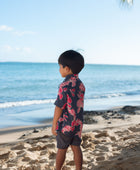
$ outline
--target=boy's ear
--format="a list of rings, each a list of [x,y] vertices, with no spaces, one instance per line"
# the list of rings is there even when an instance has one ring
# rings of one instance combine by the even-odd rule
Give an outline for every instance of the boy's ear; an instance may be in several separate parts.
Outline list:
[[[67,69],[65,70],[70,71],[70,68],[67,66],[64,67]]]
[[[66,71],[68,72],[72,72],[70,68],[68,66],[64,66],[66,67]]]

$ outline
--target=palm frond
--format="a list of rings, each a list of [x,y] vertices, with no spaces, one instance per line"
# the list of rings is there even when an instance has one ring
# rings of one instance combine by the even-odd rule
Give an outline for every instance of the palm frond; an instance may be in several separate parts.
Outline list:
[[[133,5],[133,0],[121,0],[121,3],[129,5]]]

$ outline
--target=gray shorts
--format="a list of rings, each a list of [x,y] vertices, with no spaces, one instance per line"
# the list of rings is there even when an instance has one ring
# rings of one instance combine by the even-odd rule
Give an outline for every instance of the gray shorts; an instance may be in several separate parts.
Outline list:
[[[61,149],[65,149],[69,147],[69,145],[71,145],[80,146],[81,142],[81,138],[78,137],[80,136],[75,135],[71,136],[67,136],[62,133],[63,132],[58,131],[57,134],[56,138],[57,142],[57,148]]]

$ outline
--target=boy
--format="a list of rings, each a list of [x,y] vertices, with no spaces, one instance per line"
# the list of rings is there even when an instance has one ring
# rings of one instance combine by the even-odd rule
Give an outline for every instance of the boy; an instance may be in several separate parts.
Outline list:
[[[55,108],[53,122],[52,129],[52,133],[56,136],[57,144],[58,152],[57,150],[56,161],[56,170],[61,170],[62,167],[65,160],[66,152],[70,144],[74,155],[74,159],[76,167],[76,170],[81,170],[82,168],[82,163],[83,159],[82,152],[80,147],[81,141],[81,133],[83,125],[83,107],[85,88],[83,84],[79,78],[78,77],[78,73],[83,69],[84,65],[84,60],[83,56],[79,53],[75,51],[71,50],[70,50],[61,54],[58,60],[59,66],[60,66],[60,70],[59,70],[62,77],[65,77],[65,80],[60,84],[57,98],[55,102]]]

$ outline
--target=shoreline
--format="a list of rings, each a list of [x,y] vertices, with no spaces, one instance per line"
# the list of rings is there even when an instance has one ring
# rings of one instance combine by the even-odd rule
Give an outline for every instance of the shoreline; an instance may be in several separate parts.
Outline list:
[[[51,136],[52,136],[51,130],[52,122],[52,121],[47,124],[42,124],[27,126],[21,126],[8,128],[0,129],[0,145],[11,143],[16,143],[22,141],[27,138],[37,137],[38,136],[47,134]],[[84,133],[92,131],[107,129],[109,128],[112,129],[120,128],[120,126],[123,128],[131,126],[138,124],[140,124],[140,115],[127,115],[125,116],[129,116],[127,120],[124,121],[124,119],[119,119],[115,118],[115,120],[110,120],[112,121],[105,120],[100,116],[94,116],[94,118],[92,119],[94,122],[92,123],[84,123],[83,125],[83,129],[82,133]],[[98,121],[99,122],[95,122],[96,121],[94,120]],[[91,120],[91,116],[90,119]]]
[[[121,107],[118,107],[107,110],[95,111],[84,111],[84,123],[82,135],[82,140],[81,147],[83,154],[83,169],[88,170],[102,170],[115,169],[113,170],[126,169],[131,170],[133,169],[138,170],[140,166],[140,106],[125,106]],[[43,124],[36,125],[15,127],[3,129],[0,129],[0,169],[17,170],[15,169],[24,170],[40,169],[43,170],[55,170],[55,159],[57,150],[56,145],[56,141],[55,137],[51,133],[51,126],[52,120],[45,122],[47,120],[43,120]],[[70,148],[69,148],[67,153],[66,160],[64,164],[64,169],[71,170],[75,169],[72,152]]]
[[[118,123],[121,123],[121,126],[129,126],[133,124],[138,124],[140,121],[139,117],[140,115],[140,106],[124,106],[122,107],[116,107],[106,110],[84,111],[84,121],[83,132],[89,131],[95,129],[99,129],[115,127],[119,126]],[[34,131],[41,131],[44,129],[48,129],[48,132],[51,136],[51,132],[50,127],[52,126],[52,122],[53,118],[48,118],[50,119],[45,119],[38,124],[25,126],[15,126],[4,128],[0,128],[0,144],[5,143],[19,141],[20,136],[30,133],[38,133]],[[7,137],[9,136],[13,137],[11,138]]]
[[[97,109],[93,110],[94,109],[86,110],[84,111],[84,115],[94,116],[101,115],[111,112],[113,112],[115,115],[116,113],[123,114],[140,114],[140,106],[138,105],[123,105],[125,106],[120,106],[112,107],[108,109],[96,110]],[[18,128],[19,127],[20,130],[22,127],[25,128],[27,127],[27,129],[31,127],[35,127],[35,128],[39,126],[43,126],[44,124],[44,127],[46,123],[48,125],[52,122],[53,118],[52,116],[51,118],[50,117],[46,118],[45,118],[39,121],[31,125],[30,124],[28,125],[23,125],[19,126],[20,125],[14,126],[13,125],[11,126],[0,127],[0,133],[3,130]],[[44,111],[44,109],[42,110],[36,110],[34,111],[33,109],[33,112],[39,112]],[[139,113],[135,112],[137,113],[134,112],[138,110]],[[29,113],[32,112],[31,110]]]

